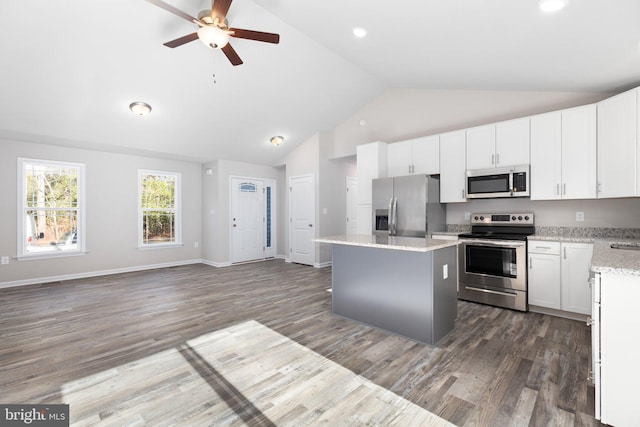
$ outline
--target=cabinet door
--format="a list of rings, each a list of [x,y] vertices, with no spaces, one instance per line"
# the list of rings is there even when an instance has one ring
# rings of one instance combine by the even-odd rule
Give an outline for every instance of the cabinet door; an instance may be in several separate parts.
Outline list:
[[[496,166],[511,166],[531,163],[529,154],[530,148],[530,126],[529,117],[497,123],[496,128]]]
[[[603,101],[597,104],[597,158],[598,198],[631,197],[636,195],[636,186],[637,136],[636,132],[637,112],[637,91],[629,91]]]
[[[591,290],[589,280],[589,275],[593,250],[593,244],[575,243],[562,243],[561,265],[562,277],[562,310],[590,315],[591,313]]]
[[[466,168],[470,170],[490,168],[495,167],[496,158],[495,155],[496,129],[495,124],[466,129]]]
[[[531,200],[553,200],[561,198],[562,160],[561,154],[562,146],[562,119],[560,111],[531,117],[531,163],[530,192]]]
[[[561,309],[561,289],[560,258],[558,255],[536,254],[529,254],[528,294],[528,300],[529,304],[548,308]]]
[[[356,147],[357,156],[356,161],[357,165],[358,193],[358,204],[372,204],[372,179],[386,177],[387,149],[386,144],[381,142],[372,142],[374,143],[363,144]]]
[[[440,155],[441,159],[440,184],[440,201],[443,203],[466,202],[465,185],[466,174],[465,155],[465,131],[458,131],[440,135]]]
[[[589,105],[562,111],[562,199],[595,199],[597,186],[596,157],[597,152],[596,141],[596,105]]]
[[[387,176],[391,177],[398,176],[404,176],[412,173],[411,167],[412,163],[411,159],[412,155],[412,141],[403,141],[387,145]]]
[[[413,173],[430,175],[440,173],[440,162],[439,149],[440,139],[438,135],[433,136],[416,139],[412,141],[412,155]]]

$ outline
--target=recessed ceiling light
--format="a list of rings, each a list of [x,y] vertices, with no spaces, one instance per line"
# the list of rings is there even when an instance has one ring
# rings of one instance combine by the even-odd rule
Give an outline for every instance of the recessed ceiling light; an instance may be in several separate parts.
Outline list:
[[[152,109],[150,105],[144,102],[141,102],[137,101],[139,102],[134,102],[129,105],[130,110],[135,114],[141,116],[146,115],[150,113]]]
[[[367,30],[361,27],[356,27],[352,29],[353,33],[356,37],[361,38],[365,37],[367,34]]]
[[[281,136],[275,136],[271,138],[270,137],[270,141],[274,146],[278,146],[281,145],[284,140],[285,139]]]
[[[538,4],[541,11],[549,13],[556,12],[564,8],[568,4],[568,0],[540,0]]]

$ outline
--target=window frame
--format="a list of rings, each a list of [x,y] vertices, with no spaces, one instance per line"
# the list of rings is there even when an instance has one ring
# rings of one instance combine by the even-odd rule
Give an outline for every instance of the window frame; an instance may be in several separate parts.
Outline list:
[[[138,219],[137,223],[138,235],[138,249],[143,250],[183,247],[182,236],[182,174],[179,172],[163,171],[146,169],[138,169],[138,184],[137,199]],[[145,175],[152,175],[173,177],[175,180],[174,193],[174,205],[173,209],[174,217],[174,242],[150,243],[144,243],[144,208],[142,207],[143,179]]]
[[[17,254],[16,259],[21,260],[31,260],[68,257],[85,255],[87,253],[86,248],[86,206],[85,175],[86,165],[82,163],[43,159],[17,157],[17,178],[18,182],[17,189]],[[72,168],[77,168],[77,203],[75,208],[69,208],[76,211],[76,220],[77,224],[76,231],[77,248],[74,250],[26,252],[27,246],[24,241],[25,231],[25,223],[24,219],[27,210],[35,210],[34,207],[27,207],[27,189],[25,168],[27,164],[37,164],[51,167]],[[37,207],[35,209],[39,210],[43,208]]]

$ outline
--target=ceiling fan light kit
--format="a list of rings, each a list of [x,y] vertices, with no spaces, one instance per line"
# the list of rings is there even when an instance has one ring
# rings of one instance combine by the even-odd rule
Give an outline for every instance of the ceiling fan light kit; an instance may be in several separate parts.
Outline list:
[[[165,43],[164,45],[171,48],[175,48],[192,41],[199,39],[207,46],[213,49],[220,49],[225,55],[232,65],[236,66],[242,64],[242,60],[233,48],[229,42],[229,37],[232,37],[251,40],[276,44],[279,44],[279,34],[271,33],[235,28],[229,28],[226,15],[233,0],[213,0],[211,10],[201,11],[196,18],[168,4],[161,0],[146,0],[149,2],[161,8],[195,24],[200,28],[195,32]]]

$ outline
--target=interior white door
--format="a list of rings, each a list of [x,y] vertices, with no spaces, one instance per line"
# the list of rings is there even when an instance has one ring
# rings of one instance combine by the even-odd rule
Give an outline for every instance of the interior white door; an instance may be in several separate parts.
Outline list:
[[[260,259],[264,258],[263,229],[263,181],[240,178],[231,178],[231,232],[232,252],[231,261],[234,263]]]
[[[356,177],[346,177],[346,234],[349,235],[358,234],[358,183]]]
[[[290,224],[289,235],[290,261],[301,264],[314,265],[315,259],[315,243],[311,242],[315,235],[315,192],[314,179],[313,175],[304,175],[300,176],[290,177],[289,182],[290,195],[289,200]]]

